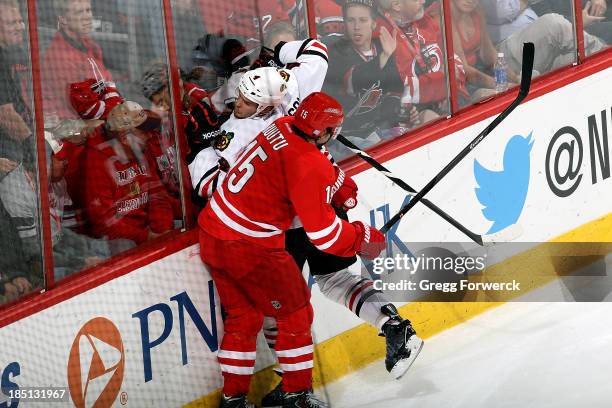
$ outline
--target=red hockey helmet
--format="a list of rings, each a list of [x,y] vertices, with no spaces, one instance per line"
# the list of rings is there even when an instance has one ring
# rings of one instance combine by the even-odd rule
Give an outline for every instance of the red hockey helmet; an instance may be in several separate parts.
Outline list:
[[[302,132],[308,137],[317,140],[324,134],[326,130],[329,130],[334,138],[340,130],[344,117],[343,109],[340,103],[332,97],[322,92],[314,92],[306,97],[299,106],[294,116],[294,126]]]

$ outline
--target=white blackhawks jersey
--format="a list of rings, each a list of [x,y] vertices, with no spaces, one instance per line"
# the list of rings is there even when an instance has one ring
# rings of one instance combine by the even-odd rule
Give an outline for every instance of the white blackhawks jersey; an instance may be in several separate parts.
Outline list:
[[[278,69],[287,83],[287,92],[280,106],[276,108],[264,117],[238,119],[232,114],[228,120],[221,126],[220,133],[212,148],[202,149],[189,166],[193,188],[201,197],[210,197],[225,174],[218,166],[221,157],[230,168],[235,164],[240,154],[251,143],[255,140],[258,134],[280,117],[294,114],[302,99],[314,92],[320,91],[324,81],[328,66],[327,48],[319,41],[312,39],[288,42],[281,47],[276,57],[284,65],[293,67]]]

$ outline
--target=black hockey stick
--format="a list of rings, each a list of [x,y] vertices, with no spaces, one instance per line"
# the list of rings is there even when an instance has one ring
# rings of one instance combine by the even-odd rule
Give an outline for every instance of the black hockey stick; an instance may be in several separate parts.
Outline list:
[[[515,100],[490,123],[485,129],[452,160],[419,192],[396,214],[382,227],[381,232],[385,233],[397,222],[412,208],[444,177],[463,159],[511,113],[525,98],[528,94],[530,89],[534,58],[534,43],[524,43],[522,62],[522,69],[520,89],[518,95]]]
[[[339,134],[336,139],[361,158],[393,182],[413,196],[418,192],[414,189],[401,179],[368,154],[360,149],[343,135]],[[482,236],[475,233],[464,226],[429,200],[425,199],[422,199],[422,203],[471,239],[478,244],[482,246],[487,241],[485,237],[484,241]]]

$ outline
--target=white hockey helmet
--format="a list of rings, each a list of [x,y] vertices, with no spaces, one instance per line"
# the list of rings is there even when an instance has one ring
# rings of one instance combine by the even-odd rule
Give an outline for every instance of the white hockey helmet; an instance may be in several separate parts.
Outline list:
[[[250,101],[258,104],[258,108],[254,115],[255,116],[259,115],[263,110],[270,106],[276,107],[280,105],[287,91],[287,83],[277,68],[269,67],[262,67],[245,72],[239,81],[238,89],[243,96]]]

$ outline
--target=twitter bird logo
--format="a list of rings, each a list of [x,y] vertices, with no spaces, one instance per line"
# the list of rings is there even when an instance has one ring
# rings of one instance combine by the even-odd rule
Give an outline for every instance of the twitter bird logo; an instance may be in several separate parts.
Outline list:
[[[528,190],[530,175],[530,154],[533,143],[532,131],[527,137],[516,135],[511,138],[505,148],[503,159],[503,171],[493,171],[484,167],[475,159],[474,164],[474,174],[478,187],[474,190],[480,203],[484,206],[482,212],[486,219],[494,222],[487,234],[492,234],[516,223],[524,206]]]

